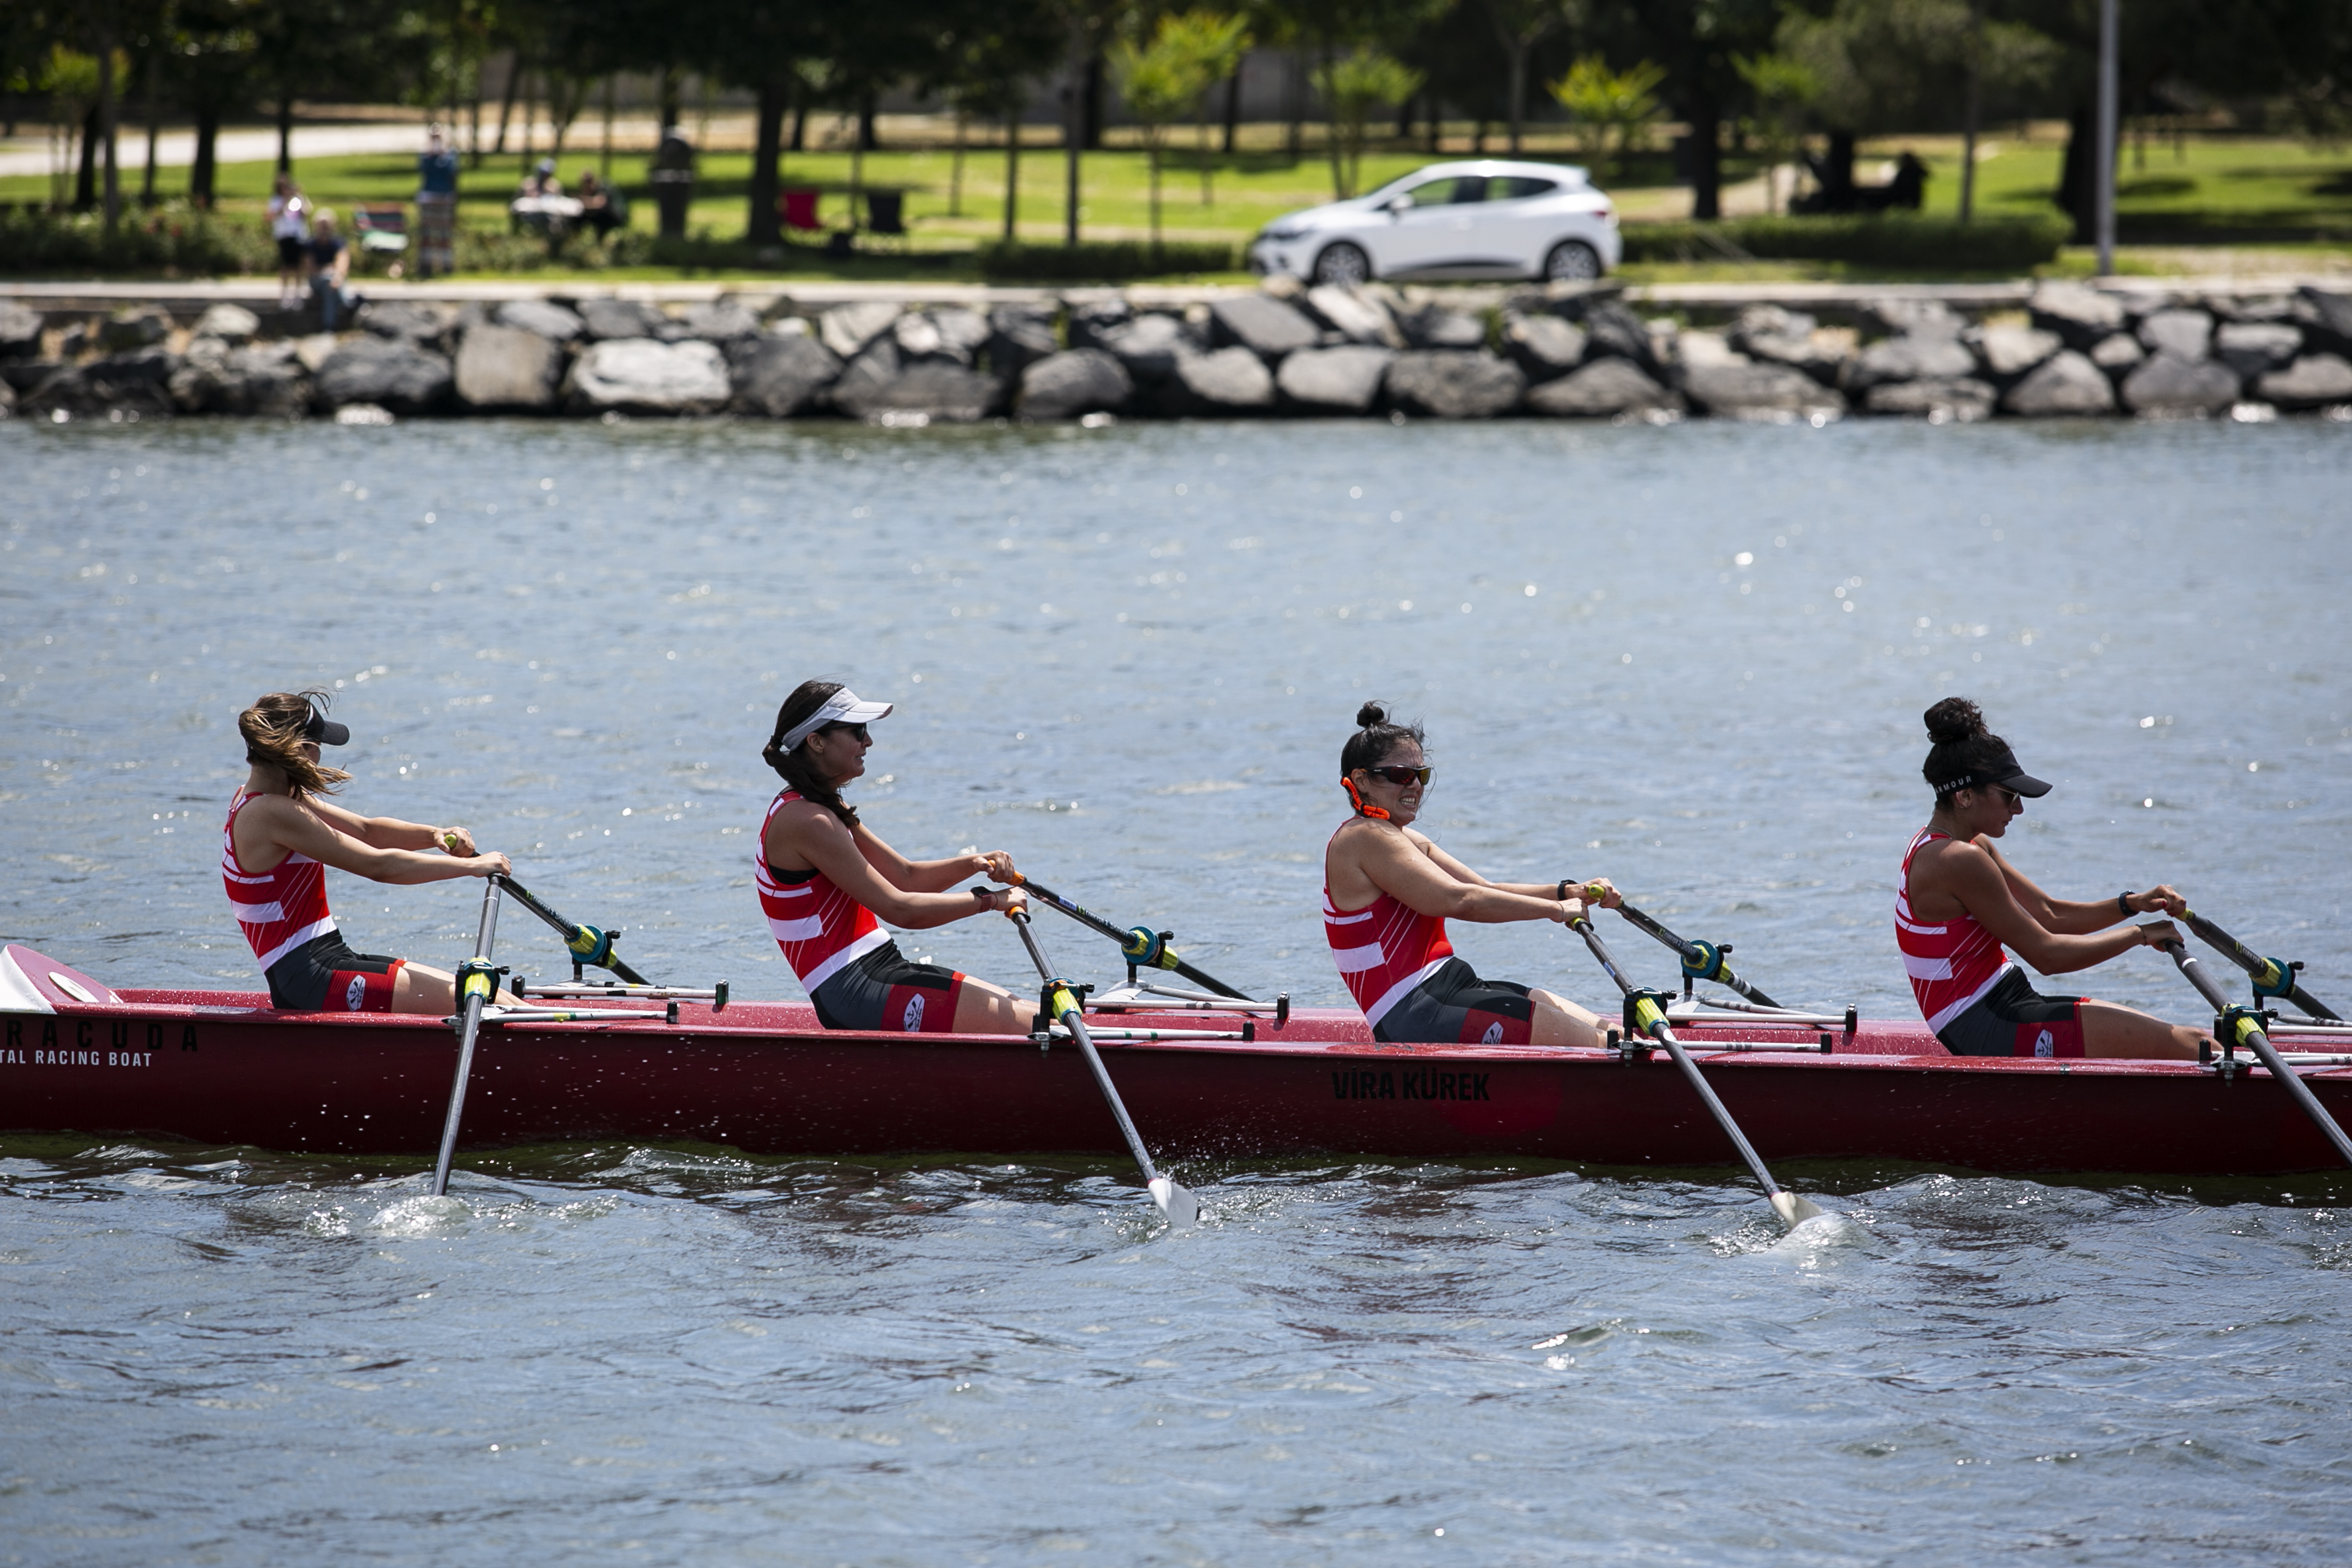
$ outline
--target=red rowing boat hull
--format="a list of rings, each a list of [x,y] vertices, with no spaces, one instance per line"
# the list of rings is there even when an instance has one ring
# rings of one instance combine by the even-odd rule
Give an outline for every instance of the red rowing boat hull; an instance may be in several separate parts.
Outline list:
[[[764,1154],[871,1155],[932,1152],[1121,1155],[1124,1145],[1077,1052],[1066,1043],[1044,1051],[1026,1038],[824,1032],[804,1004],[739,1004],[719,1014],[685,1005],[680,1023],[516,1024],[486,1031],[467,1099],[463,1148],[593,1140],[708,1142]],[[1626,1061],[1604,1053],[1532,1047],[1379,1046],[1353,1012],[1301,1008],[1280,1029],[1261,1019],[1257,1039],[1102,1044],[1115,1082],[1156,1155],[1170,1163],[1353,1155],[1416,1159],[1529,1158],[1598,1164],[1691,1166],[1730,1163],[1736,1155],[1664,1052]],[[2186,1063],[1951,1058],[1919,1024],[1870,1022],[1832,1050],[1723,1051],[1735,1039],[1814,1047],[1817,1034],[1757,1026],[1692,1025],[1680,1031],[1738,1121],[1767,1160],[1870,1157],[1993,1171],[2261,1175],[2334,1167],[2333,1151],[2278,1084],[2258,1072],[2223,1075]],[[437,1142],[457,1055],[452,1032],[435,1019],[277,1012],[248,993],[115,992],[16,947],[22,971],[75,980],[100,1001],[87,1004],[40,980],[42,1011],[0,1011],[0,1130],[147,1136],[336,1154],[428,1154]],[[2352,1119],[2352,1071],[2308,1074],[2305,1080],[2338,1120]],[[1202,1015],[1128,1016],[1097,1024],[1199,1029]]]

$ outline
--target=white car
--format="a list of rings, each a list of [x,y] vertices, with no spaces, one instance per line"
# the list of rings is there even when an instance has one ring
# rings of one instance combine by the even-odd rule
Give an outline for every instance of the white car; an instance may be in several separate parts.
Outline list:
[[[1622,242],[1611,204],[1578,166],[1510,161],[1479,160],[1431,164],[1366,195],[1283,215],[1265,226],[1250,248],[1252,271],[1296,276],[1319,285],[1400,278],[1530,278],[1542,280],[1595,279],[1617,266]]]

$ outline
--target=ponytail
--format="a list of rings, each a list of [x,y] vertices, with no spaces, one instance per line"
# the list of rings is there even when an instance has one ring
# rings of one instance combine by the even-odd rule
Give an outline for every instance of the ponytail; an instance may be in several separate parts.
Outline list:
[[[845,801],[834,783],[819,776],[805,750],[806,739],[787,752],[781,747],[782,740],[791,731],[808,720],[843,688],[841,683],[814,680],[802,683],[780,706],[771,738],[761,752],[764,761],[794,793],[833,813],[844,825],[854,828],[860,821],[856,808]]]
[[[318,688],[297,692],[275,692],[263,696],[238,716],[238,729],[246,742],[247,763],[278,769],[287,780],[289,795],[297,800],[310,794],[329,795],[352,774],[314,762],[303,751],[314,716],[323,712],[331,701],[331,694]]]

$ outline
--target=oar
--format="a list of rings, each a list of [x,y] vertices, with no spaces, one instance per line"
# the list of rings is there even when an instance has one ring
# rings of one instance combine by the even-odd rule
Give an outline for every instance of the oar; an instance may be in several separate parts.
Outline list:
[[[1010,915],[1042,980],[1051,1020],[1066,1025],[1083,1055],[1144,1177],[1150,1195],[1173,1226],[1187,1226],[1197,1220],[1200,1205],[1189,1190],[1158,1173],[1088,1034],[1080,1007],[1066,982],[1055,976],[1032,931],[1027,914],[1015,910]]]
[[[487,876],[475,955],[459,965],[456,978],[459,1000],[458,1030],[460,1050],[434,1174],[432,1192],[436,1197],[446,1194],[455,1143],[459,1131],[470,1068],[485,1007],[496,997],[497,972],[489,959],[495,938],[501,878],[496,874]]]
[[[1776,1215],[1789,1229],[1824,1212],[1809,1200],[1781,1188],[1666,1023],[1659,1005],[1660,994],[1634,987],[1621,971],[1587,918],[1579,915],[1571,923],[1601,967],[1619,986],[1626,1000],[1626,1026],[1630,1032],[1648,1035],[1664,1046],[1762,1186]]]
[[[1748,999],[1768,1008],[1781,1006],[1759,988],[1738,977],[1725,962],[1723,956],[1732,950],[1729,946],[1685,940],[1649,915],[1622,901],[1615,910],[1632,924],[1677,953],[1685,980],[1704,980],[1722,984]]]
[[[2352,1140],[2318,1101],[2303,1079],[2282,1059],[2263,1031],[2262,1016],[2256,1009],[2231,1005],[2220,985],[2204,973],[2198,960],[2189,954],[2184,943],[2174,942],[2165,945],[2179,970],[2215,1011],[2217,1031],[2249,1047],[2330,1142],[2347,1164],[2352,1164]]]
[[[1183,961],[1170,948],[1161,934],[1140,926],[1123,930],[1016,871],[1012,878],[1013,885],[1023,887],[1031,896],[1120,944],[1122,953],[1131,965],[1172,972],[1224,997],[1246,1001],[1248,996]]]
[[[576,965],[593,965],[605,968],[630,984],[652,984],[613,952],[614,942],[619,932],[572,922],[531,894],[509,876],[494,874],[492,880],[504,886],[523,906],[555,930],[563,939]]]
[[[2302,988],[2296,974],[2302,965],[2255,954],[2213,922],[2191,911],[2185,911],[2182,920],[2198,937],[2235,963],[2252,977],[2255,996],[2286,996],[2311,1016],[2327,1021],[2341,1021],[2341,1016]]]

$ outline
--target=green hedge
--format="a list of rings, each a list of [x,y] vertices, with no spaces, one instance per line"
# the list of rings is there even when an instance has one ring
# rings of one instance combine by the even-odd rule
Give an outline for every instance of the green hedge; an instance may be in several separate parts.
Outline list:
[[[257,223],[224,220],[184,207],[154,211],[124,213],[110,238],[99,214],[63,215],[20,210],[0,214],[0,273],[45,275],[131,273],[201,276],[275,270],[275,246]]]
[[[1141,241],[1087,242],[1074,247],[995,242],[980,247],[976,258],[981,274],[992,280],[1021,282],[1110,281],[1179,274],[1231,271],[1237,267],[1237,246],[1232,242],[1169,241],[1155,245]]]
[[[1750,217],[1713,223],[1627,223],[1622,228],[1625,261],[1717,260],[1736,258],[1740,251],[1758,259],[1811,259],[1922,270],[2024,271],[2054,258],[2072,233],[2071,219],[2055,213],[2019,217],[1980,218],[1966,225],[1953,218],[1895,215]]]

